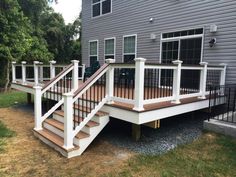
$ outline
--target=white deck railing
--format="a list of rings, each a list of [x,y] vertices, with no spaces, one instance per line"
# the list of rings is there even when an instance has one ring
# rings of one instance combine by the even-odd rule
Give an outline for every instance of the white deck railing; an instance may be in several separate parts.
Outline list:
[[[113,77],[111,80],[112,90],[109,95],[111,101],[117,101],[126,103],[130,104],[134,104],[134,110],[140,111],[144,110],[144,105],[147,104],[162,102],[167,101],[172,101],[172,103],[179,104],[181,99],[193,97],[197,97],[204,100],[209,93],[208,85],[213,84],[224,85],[225,81],[226,69],[226,65],[222,64],[217,66],[209,66],[207,62],[202,62],[198,65],[186,66],[188,65],[182,65],[182,61],[179,60],[173,61],[173,64],[145,64],[146,59],[140,58],[135,58],[135,64],[119,64],[115,63],[110,65]],[[192,77],[188,75],[189,82],[185,82],[186,76],[189,73],[195,73]],[[127,76],[127,80],[122,81],[123,74]],[[133,73],[133,76],[131,76],[126,73]]]
[[[12,62],[12,83],[20,83],[23,85],[31,84],[32,85],[41,85],[46,82],[52,79],[64,69],[69,65],[63,64],[56,64],[56,61],[50,61],[48,65],[41,63],[43,62],[34,61],[34,64],[27,64],[27,62],[23,61],[22,60],[21,64],[16,64],[16,62]],[[85,64],[77,66],[79,71],[78,74],[78,78],[79,80],[83,80],[83,78],[85,70]]]

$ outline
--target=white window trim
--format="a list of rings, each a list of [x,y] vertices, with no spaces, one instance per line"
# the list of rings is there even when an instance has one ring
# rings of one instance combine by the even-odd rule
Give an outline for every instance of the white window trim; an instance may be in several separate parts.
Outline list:
[[[116,37],[112,37],[108,38],[104,38],[104,61],[107,55],[108,56],[111,54],[107,54],[106,56],[105,49],[105,42],[106,40],[110,40],[113,39],[114,41],[114,51],[113,56],[114,54],[114,59],[116,59]]]
[[[133,55],[134,54],[136,59],[137,57],[137,42],[138,38],[137,40],[137,34],[132,34],[130,35],[123,35],[122,50],[122,63],[124,63],[124,55]],[[124,39],[127,37],[132,37],[135,36],[135,53],[128,53],[124,53]]]
[[[113,0],[111,0],[111,11],[109,13],[103,14],[102,13],[102,2],[106,0],[101,0],[100,2],[94,3],[93,4],[92,0],[91,1],[91,18],[94,19],[108,15],[113,13],[112,12]],[[100,8],[100,15],[93,17],[93,5],[101,3]]]
[[[174,31],[165,32],[161,32],[160,41],[160,57],[159,61],[161,64],[162,60],[162,43],[165,42],[178,41],[179,43],[178,60],[180,56],[179,50],[180,52],[180,41],[184,39],[203,38],[202,39],[201,49],[201,53],[200,62],[204,61],[203,60],[204,44],[204,42],[205,28],[201,26],[202,27],[197,27],[181,29],[178,30],[178,29]],[[198,29],[201,28],[203,29],[203,33],[201,34],[193,35],[189,35],[177,37],[165,38],[163,38],[163,34],[166,33],[171,33],[179,31],[185,31],[193,29]]]
[[[90,57],[95,57],[96,56],[97,57],[97,61],[99,61],[99,40],[89,40],[89,44],[87,45],[89,45],[88,49],[89,49],[88,51],[89,55],[89,65],[90,63]],[[97,55],[90,55],[90,45],[91,42],[97,42]]]

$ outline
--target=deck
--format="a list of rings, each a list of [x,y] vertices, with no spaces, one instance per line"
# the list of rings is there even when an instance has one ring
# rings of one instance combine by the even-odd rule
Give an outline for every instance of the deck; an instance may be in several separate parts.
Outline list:
[[[207,108],[209,105],[209,83],[224,84],[225,80],[226,69],[226,65],[214,66],[208,66],[208,64],[203,62],[195,66],[183,66],[180,60],[173,61],[173,64],[151,64],[145,63],[145,59],[141,58],[137,58],[134,63],[129,64],[119,63],[114,63],[114,59],[107,59],[105,64],[103,65],[85,81],[83,82],[85,67],[78,65],[78,61],[73,61],[69,66],[57,66],[63,69],[56,73],[56,65],[54,61],[50,62],[50,66],[44,65],[36,61],[31,65],[27,65],[23,61],[20,66],[12,62],[12,88],[22,91],[34,96],[34,113],[35,121],[34,134],[41,140],[61,153],[68,158],[81,155],[93,140],[109,122],[110,118],[114,118],[132,123],[132,135],[135,140],[140,139],[140,125],[145,124],[159,123],[161,119],[189,112]],[[217,89],[215,95],[219,98],[215,105],[219,105],[225,103],[224,89]],[[194,73],[192,78],[186,78],[186,73]],[[56,136],[60,143],[54,142]],[[15,71],[18,66],[18,73]],[[21,74],[19,75],[19,69]],[[86,135],[81,137],[80,135]]]

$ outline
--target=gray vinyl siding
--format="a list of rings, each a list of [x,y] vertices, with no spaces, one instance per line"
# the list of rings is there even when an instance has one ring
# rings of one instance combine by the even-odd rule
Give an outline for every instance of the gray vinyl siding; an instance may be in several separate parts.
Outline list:
[[[91,0],[83,0],[82,7],[82,60],[88,67],[89,63],[88,56],[89,52],[88,47],[89,47],[88,40],[99,40],[99,60],[102,64],[104,61],[104,38],[116,37],[116,61],[122,63],[123,35],[137,34],[137,57],[144,57],[150,62],[159,62],[160,54],[160,37],[162,32],[165,32],[189,29],[199,27],[204,27],[204,42],[203,61],[207,61],[210,64],[228,63],[227,76],[227,83],[236,83],[236,1],[224,0],[210,0],[206,1],[198,0],[158,0],[112,0],[112,13],[96,18],[91,18]],[[210,48],[208,43],[212,37],[217,38],[217,44],[212,48]],[[209,30],[211,24],[216,24],[219,30],[215,33],[210,33]],[[155,33],[157,38],[154,42],[150,38],[150,33]],[[148,22],[150,18],[154,18],[153,23]]]

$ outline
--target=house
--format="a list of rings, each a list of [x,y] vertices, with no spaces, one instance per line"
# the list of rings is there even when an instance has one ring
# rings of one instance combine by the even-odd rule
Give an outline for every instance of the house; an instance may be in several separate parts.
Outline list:
[[[236,1],[216,1],[212,0],[206,1],[197,0],[193,1],[179,0],[165,1],[167,0],[150,0],[146,1],[142,0],[83,0],[82,7],[82,42],[83,46],[82,51],[82,62],[88,66],[95,60],[98,60],[104,64],[104,58],[115,58],[117,62],[126,63],[137,57],[147,58],[147,62],[162,63],[169,63],[173,60],[179,59],[183,61],[183,64],[198,64],[201,62],[207,62],[211,64],[215,64],[224,63],[228,64],[226,83],[231,83],[236,82],[236,24],[235,20],[236,14]],[[212,46],[209,42],[213,42]]]
[[[49,65],[42,64],[36,61],[31,65],[24,62],[20,64],[12,63],[12,88],[34,95],[35,120],[34,135],[67,157],[80,156],[108,123],[112,117],[132,124],[132,132],[135,139],[140,138],[140,124],[158,128],[161,120],[172,116],[206,108],[209,106],[210,85],[225,85],[225,80],[232,83],[235,79],[235,51],[236,45],[235,41],[236,33],[235,29],[236,3],[232,1],[161,1],[150,0],[146,1],[136,0],[83,0],[82,15],[82,64],[88,66],[99,60],[102,66],[89,78],[83,83],[83,74],[79,76],[79,68],[84,74],[85,66],[78,66],[78,61],[74,61],[68,66],[58,65],[52,60]],[[213,105],[216,106],[225,103],[226,97],[223,89],[217,89],[215,93],[217,100]],[[31,75],[27,72],[30,68],[34,71]],[[50,70],[50,76],[46,75]],[[62,71],[57,68],[64,68]]]

